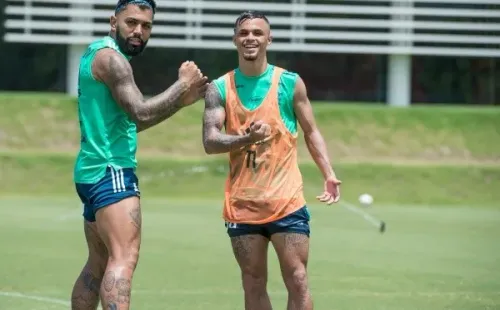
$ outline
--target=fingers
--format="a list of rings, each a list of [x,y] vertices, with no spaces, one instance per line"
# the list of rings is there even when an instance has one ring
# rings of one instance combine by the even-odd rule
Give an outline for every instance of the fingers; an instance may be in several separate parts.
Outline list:
[[[317,197],[319,201],[323,202],[329,205],[333,203],[335,199],[329,194],[328,193],[324,193],[323,195]]]
[[[267,124],[263,124],[261,127],[261,129],[263,132],[263,134],[269,135],[271,132],[271,126]]]
[[[260,121],[255,121],[257,122],[252,122],[250,125],[250,130],[254,132],[260,129],[262,124],[262,122]]]
[[[200,79],[197,83],[196,86],[199,87],[203,87],[203,86],[207,85],[208,77],[204,76],[201,75],[201,71],[200,73]]]
[[[196,66],[196,64],[192,61],[186,61],[182,63],[180,68],[183,69],[188,68],[186,67],[194,66],[192,65]]]
[[[262,128],[266,128],[264,127],[262,127],[267,125],[269,128],[269,125],[265,124],[262,120],[258,120],[256,121],[251,123],[250,125],[250,129],[253,131],[257,131]]]
[[[316,197],[319,201],[324,202],[329,205],[333,204],[331,203],[336,203],[339,201],[340,195],[333,195],[327,192],[324,192],[323,194]]]
[[[196,81],[203,79],[203,75],[201,71],[198,67],[195,62],[191,61],[186,61],[181,64],[179,71],[191,76]]]
[[[198,90],[201,97],[205,97],[206,92],[208,88],[208,84],[205,83],[204,85],[200,86],[199,90]]]

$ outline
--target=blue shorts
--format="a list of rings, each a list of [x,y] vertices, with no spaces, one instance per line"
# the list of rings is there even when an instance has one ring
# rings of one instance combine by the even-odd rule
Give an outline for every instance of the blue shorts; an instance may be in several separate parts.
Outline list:
[[[296,233],[303,234],[309,237],[310,233],[310,227],[309,223],[310,219],[310,214],[306,205],[298,210],[276,221],[263,224],[255,224],[225,223],[229,237],[234,237],[252,234],[258,234],[270,239],[271,235],[275,233]]]
[[[99,209],[115,203],[132,196],[140,197],[139,184],[137,176],[132,168],[115,169],[111,167],[108,167],[103,178],[96,183],[92,184],[80,183],[75,183],[76,190],[84,206],[83,217],[90,222],[94,222],[96,213]]]

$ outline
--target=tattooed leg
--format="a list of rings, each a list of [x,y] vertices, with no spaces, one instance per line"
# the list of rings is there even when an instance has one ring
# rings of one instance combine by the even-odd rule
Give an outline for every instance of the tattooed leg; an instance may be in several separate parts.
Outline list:
[[[84,230],[89,251],[89,257],[73,288],[71,302],[72,306],[72,310],[96,310],[99,302],[99,292],[101,283],[108,258],[107,249],[97,233],[97,229],[95,223],[84,221]]]
[[[307,267],[309,248],[309,237],[303,234],[293,233],[276,233],[271,236],[271,241],[276,251],[279,260],[283,278],[288,291],[288,303],[287,310],[313,310],[313,304],[311,295],[308,284],[307,273]]]
[[[231,238],[233,252],[241,270],[245,301],[245,310],[272,310],[270,299],[267,292],[267,259],[268,239],[260,235],[245,235]]]
[[[99,210],[96,215],[99,231],[108,250],[109,256],[105,273],[100,289],[100,293],[103,310],[128,310],[130,306],[133,273],[135,271],[138,260],[140,247],[142,222],[140,205],[138,197],[131,197]]]
[[[72,294],[71,303],[71,310],[96,310],[99,303],[99,290],[101,282],[102,276],[93,274],[92,270],[89,266],[89,263],[87,263],[81,272],[79,277],[75,283]]]

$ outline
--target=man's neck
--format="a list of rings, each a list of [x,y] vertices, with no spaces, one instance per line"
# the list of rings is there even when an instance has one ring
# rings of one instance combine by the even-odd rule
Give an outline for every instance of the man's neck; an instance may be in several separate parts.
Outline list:
[[[240,57],[239,64],[239,69],[242,74],[246,76],[258,76],[262,74],[266,71],[268,63],[267,62],[267,57],[263,57],[263,58],[255,60],[256,61],[248,61],[241,58]]]

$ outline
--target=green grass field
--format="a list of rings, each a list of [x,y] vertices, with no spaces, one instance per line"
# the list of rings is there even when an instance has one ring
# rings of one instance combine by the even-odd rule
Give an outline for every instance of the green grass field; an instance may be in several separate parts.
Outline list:
[[[336,161],[361,162],[379,162],[460,163],[491,163],[500,164],[500,144],[493,141],[500,141],[500,109],[493,108],[441,107],[416,106],[409,109],[388,108],[380,105],[339,103],[331,104],[314,102],[314,111],[318,125],[324,136],[331,155]],[[76,103],[74,99],[60,94],[32,94],[0,93],[0,105],[2,109],[0,116],[0,149],[22,151],[31,150],[58,151],[69,151],[72,156],[77,149],[79,141],[79,131],[76,110]],[[200,102],[179,112],[169,120],[141,134],[139,141],[139,153],[144,156],[176,157],[206,159],[201,142],[201,126],[203,103]],[[301,139],[299,143],[299,154],[302,161],[310,161],[306,146]]]
[[[312,235],[309,273],[316,309],[451,310],[500,309],[500,248],[497,243],[500,229],[500,109],[455,107],[413,107],[409,109],[390,108],[378,105],[327,104],[315,103],[314,110],[338,175],[343,180],[342,201],[353,203],[362,192],[372,193],[376,202],[365,211],[387,222],[387,231],[383,235],[359,216],[338,205],[326,206],[315,203],[314,198],[322,189],[321,175],[311,161],[301,137],[299,151],[306,195],[312,216]],[[78,142],[75,99],[59,94],[26,94],[0,93],[0,243],[3,247],[0,272],[0,310],[68,309],[69,297],[74,280],[87,257],[82,229],[81,206],[75,195],[72,180],[72,167]],[[227,169],[226,156],[205,156],[201,144],[201,103],[180,112],[170,120],[140,135],[138,172],[143,199],[143,241],[141,257],[133,288],[132,309],[235,310],[243,308],[239,271],[232,254],[221,217],[221,201]],[[274,252],[270,251],[270,269],[269,288],[275,309],[285,309],[286,297]]]
[[[500,252],[497,238],[500,233],[500,212],[496,209],[485,209],[476,207],[400,206],[378,205],[373,207],[372,213],[388,222],[388,231],[383,235],[356,215],[339,206],[331,207],[313,204],[309,207],[312,215],[310,278],[316,309],[350,309],[395,310],[438,309],[471,310],[497,309],[500,305]],[[133,288],[132,309],[226,310],[243,309],[238,268],[234,261],[220,216],[220,203],[216,201],[189,201],[146,198],[143,203],[144,239],[142,253]],[[0,203],[0,244],[4,244],[0,272],[0,309],[38,310],[45,309],[66,309],[73,282],[86,258],[86,250],[81,230],[80,205],[75,199],[40,197],[25,198],[1,198]],[[282,284],[274,252],[270,251],[269,291],[276,309],[285,309],[286,293]]]

